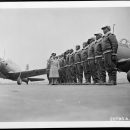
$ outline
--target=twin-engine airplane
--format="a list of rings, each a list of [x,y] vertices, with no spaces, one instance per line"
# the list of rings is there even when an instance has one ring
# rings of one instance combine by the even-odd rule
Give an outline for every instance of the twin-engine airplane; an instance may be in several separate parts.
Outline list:
[[[31,70],[21,71],[21,70],[16,64],[9,60],[0,59],[0,78],[9,79],[15,81],[17,81],[17,84],[20,85],[22,84],[22,81],[26,83],[27,85],[29,81],[41,81],[45,79],[41,78],[33,78],[31,77],[36,76],[46,74],[46,69],[41,69]]]

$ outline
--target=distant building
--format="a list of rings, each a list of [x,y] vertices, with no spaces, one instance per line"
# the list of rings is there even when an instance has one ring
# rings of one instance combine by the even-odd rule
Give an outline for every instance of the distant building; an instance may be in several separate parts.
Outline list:
[[[29,70],[29,64],[26,65],[26,70]]]

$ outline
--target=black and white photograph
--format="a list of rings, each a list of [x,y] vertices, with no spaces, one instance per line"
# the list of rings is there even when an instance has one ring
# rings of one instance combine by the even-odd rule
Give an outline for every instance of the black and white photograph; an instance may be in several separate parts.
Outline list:
[[[0,127],[7,127],[14,126],[18,123],[29,123],[28,127],[38,126],[53,127],[67,127],[98,126],[102,126],[102,124],[107,123],[106,126],[129,126],[130,116],[130,2],[116,1],[84,2],[18,2],[11,3],[7,2],[0,3]],[[18,127],[22,127],[22,125],[18,125]],[[92,122],[96,123],[94,126]]]

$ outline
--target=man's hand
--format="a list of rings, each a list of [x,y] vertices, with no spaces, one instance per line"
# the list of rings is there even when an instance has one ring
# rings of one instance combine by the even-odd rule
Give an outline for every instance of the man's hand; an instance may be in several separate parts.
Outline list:
[[[97,59],[95,59],[95,64],[97,64]]]
[[[113,54],[112,55],[112,61],[118,62],[117,61],[117,55]]]

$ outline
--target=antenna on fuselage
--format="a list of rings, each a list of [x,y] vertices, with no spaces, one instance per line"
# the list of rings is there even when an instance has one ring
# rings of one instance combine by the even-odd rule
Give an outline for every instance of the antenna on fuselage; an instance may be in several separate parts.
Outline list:
[[[114,33],[115,29],[114,31],[115,24],[113,24],[113,35]]]

